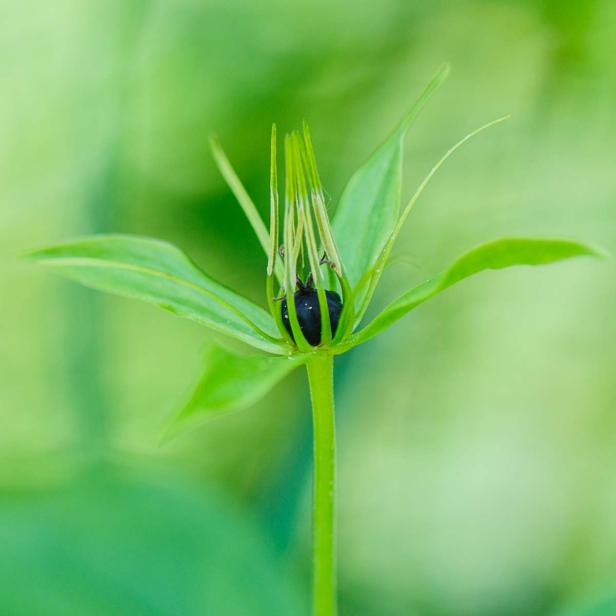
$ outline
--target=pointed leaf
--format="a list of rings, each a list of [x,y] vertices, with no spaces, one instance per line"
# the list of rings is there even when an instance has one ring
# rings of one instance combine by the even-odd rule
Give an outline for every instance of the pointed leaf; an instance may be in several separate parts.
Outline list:
[[[55,268],[64,275],[92,288],[152,303],[181,316],[188,318],[265,351],[280,352],[281,348],[275,339],[277,331],[274,321],[268,313],[250,301],[211,279],[177,248],[163,241],[133,236],[114,235],[110,236],[94,236],[40,250],[27,256],[33,260]]]
[[[169,438],[178,433],[187,422],[191,424],[229,412],[243,409],[255,403],[264,396],[284,377],[291,371],[305,362],[305,358],[301,356],[240,355],[220,346],[212,346],[205,355],[205,370],[190,399],[166,431],[165,437]]]
[[[501,269],[517,265],[543,265],[579,256],[601,256],[601,253],[583,244],[567,240],[545,239],[506,238],[487,243],[478,247],[461,257],[447,270],[405,293],[391,303],[369,324],[350,339],[349,346],[354,346],[368,340],[384,330],[412,309],[465,278],[488,269]]]
[[[400,204],[402,165],[402,147],[405,134],[432,94],[446,79],[448,72],[448,66],[443,66],[431,81],[408,114],[387,140],[383,143],[371,157],[351,178],[342,195],[333,223],[335,241],[340,253],[345,273],[353,287],[357,284],[364,273],[373,266],[382,251],[398,220]]]
[[[223,178],[236,198],[258,239],[266,255],[269,255],[270,247],[270,240],[269,233],[259,213],[257,208],[227,157],[220,143],[216,137],[210,138],[210,147],[216,164]],[[276,263],[275,270],[276,276],[280,282],[282,279],[282,269],[280,263]]]
[[[383,249],[371,268],[365,271],[355,289],[355,295],[359,300],[356,310],[356,325],[361,322],[375,291],[383,271],[390,258],[391,252],[401,230],[412,209],[432,178],[453,153],[468,141],[485,130],[508,119],[510,116],[503,116],[480,127],[468,134],[452,146],[436,163],[422,181],[407,204],[398,220],[392,233],[385,244]]]

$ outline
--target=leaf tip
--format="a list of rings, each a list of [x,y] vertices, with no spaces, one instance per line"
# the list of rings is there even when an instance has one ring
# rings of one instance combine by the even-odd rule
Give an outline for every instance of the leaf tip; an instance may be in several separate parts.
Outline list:
[[[451,64],[449,61],[445,61],[439,68],[436,74],[436,76],[441,82],[446,80],[448,78],[451,71]]]
[[[211,153],[217,161],[222,152],[222,147],[218,136],[214,132],[209,136],[209,140],[208,140]]]
[[[38,261],[39,257],[38,256],[39,250],[29,250],[27,251],[18,253],[17,256],[20,260],[34,262]]]
[[[604,260],[608,260],[612,258],[611,253],[601,247],[583,242],[568,240],[553,240],[558,242],[560,241],[567,244],[576,250],[576,252],[570,254],[569,257],[590,257]]]
[[[610,252],[605,249],[601,247],[589,245],[585,245],[586,251],[587,249],[586,255],[595,258],[602,260],[610,260],[614,257]]]
[[[48,248],[40,248],[32,250],[32,249],[16,254],[18,258],[24,261],[34,263],[40,263],[45,261],[50,249]]]

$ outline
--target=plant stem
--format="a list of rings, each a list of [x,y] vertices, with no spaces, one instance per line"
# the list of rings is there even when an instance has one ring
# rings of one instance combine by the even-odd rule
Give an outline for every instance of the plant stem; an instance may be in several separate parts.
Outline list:
[[[336,601],[335,517],[335,427],[333,381],[333,355],[320,353],[314,355],[307,364],[313,415],[314,463],[313,488],[313,616],[335,616],[337,612]]]

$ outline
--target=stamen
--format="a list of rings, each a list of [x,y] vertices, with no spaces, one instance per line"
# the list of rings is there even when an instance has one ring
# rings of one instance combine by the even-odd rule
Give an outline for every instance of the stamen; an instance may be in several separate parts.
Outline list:
[[[317,242],[314,230],[312,216],[303,160],[303,145],[301,141],[299,133],[293,132],[294,158],[294,165],[297,188],[297,200],[298,210],[304,225],[305,229],[304,239],[311,272],[318,280],[322,277],[320,272]]]
[[[279,202],[277,180],[277,146],[276,125],[273,123],[271,131],[271,150],[270,173],[270,219],[269,242],[269,251],[267,272],[268,276],[272,276],[275,267],[276,257],[276,248],[278,244]]]
[[[296,252],[295,215],[295,185],[293,176],[291,138],[288,134],[285,137],[285,201],[283,231],[283,235],[285,251],[290,251],[284,263],[285,278],[284,285],[287,294],[292,294],[297,274],[296,267],[296,262],[297,256]]]
[[[305,147],[306,158],[305,162],[308,169],[311,186],[311,199],[314,213],[321,241],[330,260],[331,266],[339,275],[343,274],[340,258],[336,247],[327,212],[326,205],[315,156],[310,133],[308,126],[304,121],[303,128],[303,132]]]
[[[285,339],[291,338],[301,352],[310,352],[312,344],[330,344],[334,333],[339,337],[338,324],[341,315],[345,316],[344,323],[349,321],[348,312],[352,313],[353,304],[334,241],[308,127],[304,125],[303,133],[297,131],[284,135],[285,175],[284,207],[282,223],[282,245],[278,247],[278,206],[276,160],[275,125],[272,129],[271,194],[270,252],[268,266],[268,274],[276,267],[276,258],[280,258],[283,271],[281,290],[284,301],[280,312],[271,306],[280,298],[274,296],[272,276],[269,277],[271,290],[268,296],[271,310],[279,317],[284,312]],[[311,332],[307,338],[302,330],[305,310],[318,310],[320,314],[318,336]],[[340,298],[333,290],[336,286],[336,276],[344,297],[342,315],[338,311],[333,322],[330,318],[330,297]],[[301,309],[302,327],[299,322],[295,303],[296,291],[306,296],[308,304],[303,303]],[[305,274],[306,282],[301,281]],[[319,303],[314,304],[315,297]]]

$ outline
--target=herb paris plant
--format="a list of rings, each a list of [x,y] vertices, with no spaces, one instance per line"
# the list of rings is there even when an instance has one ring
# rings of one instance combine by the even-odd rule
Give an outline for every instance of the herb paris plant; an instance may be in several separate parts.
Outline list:
[[[216,346],[209,351],[203,376],[192,397],[172,426],[172,431],[190,421],[248,406],[262,396],[295,367],[307,366],[313,412],[314,442],[314,548],[313,613],[324,616],[336,614],[334,494],[335,442],[333,383],[333,358],[376,336],[414,308],[458,282],[481,271],[519,265],[540,265],[574,257],[598,255],[592,248],[570,240],[510,238],[489,242],[462,256],[443,272],[403,293],[366,325],[362,326],[364,316],[403,223],[433,175],[458,147],[502,118],[477,129],[453,146],[432,169],[400,213],[403,138],[428,99],[447,77],[447,66],[439,71],[402,122],[350,180],[342,196],[332,225],[329,218],[309,130],[295,131],[284,137],[284,202],[279,204],[276,130],[274,125],[271,138],[270,221],[268,230],[217,141],[212,140],[212,150],[220,170],[238,200],[267,255],[266,295],[269,312],[209,277],[177,248],[163,241],[126,235],[94,236],[33,252],[30,257],[90,287],[150,302],[256,348],[261,354],[242,356]]]

